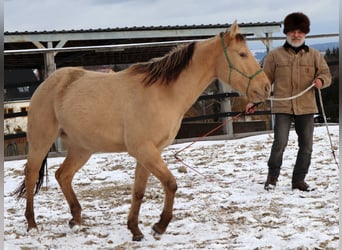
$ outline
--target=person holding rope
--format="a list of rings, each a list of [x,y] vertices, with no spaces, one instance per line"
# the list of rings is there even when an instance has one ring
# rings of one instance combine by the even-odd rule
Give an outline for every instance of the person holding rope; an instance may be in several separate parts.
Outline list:
[[[292,178],[292,189],[297,189],[303,191],[313,191],[304,180],[308,172],[311,161],[311,157],[313,144],[314,118],[314,114],[318,112],[315,96],[315,89],[312,88],[307,91],[303,91],[312,85],[318,89],[328,87],[331,83],[331,76],[329,68],[323,56],[319,51],[307,46],[305,43],[306,34],[310,32],[310,20],[306,15],[300,12],[295,12],[286,16],[284,20],[284,27],[283,31],[286,36],[286,40],[283,46],[278,47],[270,52],[265,59],[263,69],[273,86],[273,92],[274,98],[271,109],[275,119],[274,128],[274,138],[268,163],[268,173],[264,188],[268,191],[275,188],[279,176],[283,158],[283,154],[288,142],[289,132],[293,121],[298,138],[299,149],[293,171]],[[244,112],[252,114],[255,110],[256,104],[248,103]],[[302,91],[305,93],[293,99],[288,99],[283,97],[295,96]]]

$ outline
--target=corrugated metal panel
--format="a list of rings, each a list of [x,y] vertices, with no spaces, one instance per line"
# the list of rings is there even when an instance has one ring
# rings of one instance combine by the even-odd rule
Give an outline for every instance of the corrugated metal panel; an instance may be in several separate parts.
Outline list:
[[[230,26],[231,24],[225,23],[227,24],[212,24],[190,25],[180,25],[170,26],[172,25],[164,26],[139,26],[127,27],[105,28],[93,29],[65,30],[61,30],[39,31],[19,31],[9,32],[5,31],[4,35],[11,35],[34,34],[44,34],[73,33],[102,32],[125,31],[138,31],[159,30],[163,30],[186,29],[192,29],[215,28],[225,28]],[[268,26],[280,26],[283,22],[279,22],[273,21],[275,22],[263,22],[251,23],[253,22],[247,23],[239,23],[239,27],[245,27]]]

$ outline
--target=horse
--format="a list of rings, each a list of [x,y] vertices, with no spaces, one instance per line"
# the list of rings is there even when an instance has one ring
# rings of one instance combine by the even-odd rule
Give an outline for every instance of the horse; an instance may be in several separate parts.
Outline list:
[[[157,238],[165,232],[172,218],[174,200],[177,187],[176,180],[161,156],[163,149],[172,143],[180,127],[183,116],[209,84],[218,79],[247,96],[253,102],[261,102],[267,99],[270,93],[270,83],[248,47],[245,37],[241,33],[236,20],[227,30],[209,38],[177,46],[164,56],[145,62],[136,63],[124,70],[112,74],[90,71],[74,67],[60,68],[48,77],[36,90],[32,96],[28,113],[28,121],[27,136],[29,148],[24,174],[24,180],[14,192],[17,198],[26,198],[25,216],[28,224],[27,231],[34,229],[38,230],[34,213],[34,196],[39,190],[43,182],[49,149],[59,135],[65,145],[67,153],[63,162],[55,173],[55,177],[69,205],[72,217],[69,223],[70,229],[82,227],[81,206],[72,187],[72,181],[74,176],[95,152],[126,152],[136,159],[131,205],[127,220],[127,226],[133,236],[132,241],[141,241],[144,236],[138,226],[138,217],[149,176],[153,174],[161,183],[164,193],[164,205],[159,221],[152,226],[153,237]]]

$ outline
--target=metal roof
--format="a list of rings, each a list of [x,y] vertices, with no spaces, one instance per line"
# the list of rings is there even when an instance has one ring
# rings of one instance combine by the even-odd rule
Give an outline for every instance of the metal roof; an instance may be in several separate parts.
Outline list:
[[[226,28],[232,24],[224,23],[226,24],[212,24],[190,25],[177,25],[173,26],[169,25],[165,26],[144,26],[122,27],[109,28],[89,29],[83,29],[73,30],[75,29],[67,30],[59,30],[37,31],[17,31],[11,32],[5,31],[4,35],[11,35],[34,34],[48,34],[71,33],[91,33],[102,32],[125,31],[136,31],[159,30],[168,30],[191,29]],[[251,27],[272,26],[278,26],[282,24],[282,22],[258,22],[254,23],[250,22],[251,23],[239,23],[239,27]]]
[[[55,59],[57,67],[71,66],[112,65],[129,64],[142,61],[146,61],[152,58],[162,56],[177,44],[162,45],[157,43],[171,41],[196,40],[211,37],[228,28],[231,24],[212,24],[204,25],[198,25],[134,27],[78,30],[42,31],[4,32],[4,63],[5,69],[24,68],[36,68],[40,69],[44,68],[44,54],[31,52],[30,54],[24,53],[17,54],[9,52],[17,50],[27,50],[51,48],[60,48],[60,51],[56,52]],[[269,34],[280,32],[281,22],[261,22],[256,23],[243,23],[239,24],[242,33],[249,37],[257,37],[262,38]],[[128,45],[124,48],[114,49],[106,48],[106,46],[115,45],[124,45]],[[77,51],[77,47],[88,47],[97,45],[98,49],[85,49]],[[151,46],[130,46],[131,44],[151,43]],[[74,51],[63,51],[63,48],[74,48]]]

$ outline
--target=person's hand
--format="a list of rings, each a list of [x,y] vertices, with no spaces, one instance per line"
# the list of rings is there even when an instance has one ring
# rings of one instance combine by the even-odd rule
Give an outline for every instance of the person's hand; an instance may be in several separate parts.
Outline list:
[[[316,88],[319,89],[321,89],[323,85],[323,83],[321,79],[317,78],[318,79],[315,79],[314,83]]]
[[[245,113],[248,114],[254,113],[256,109],[256,105],[253,103],[248,103],[245,108]]]

